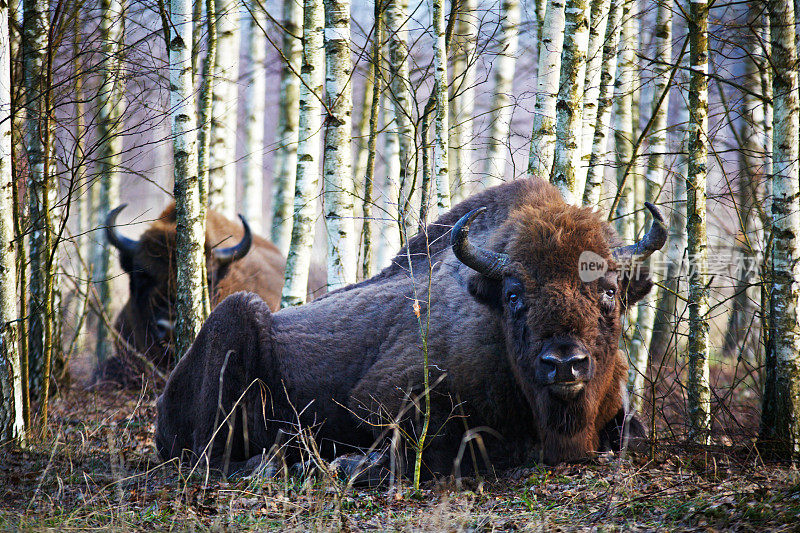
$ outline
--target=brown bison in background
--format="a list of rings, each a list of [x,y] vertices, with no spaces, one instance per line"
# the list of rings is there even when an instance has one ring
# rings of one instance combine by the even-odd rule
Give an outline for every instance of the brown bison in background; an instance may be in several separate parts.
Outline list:
[[[147,371],[140,358],[131,353],[132,348],[159,369],[168,372],[174,365],[173,331],[176,278],[175,254],[176,246],[176,229],[175,206],[171,203],[137,240],[132,240],[120,234],[116,228],[116,217],[126,205],[118,207],[108,214],[106,225],[107,240],[119,251],[120,264],[129,277],[129,299],[116,319],[114,326],[121,340],[115,343],[116,355],[98,369],[97,377],[102,381],[128,385],[137,384],[143,372]],[[210,210],[207,216],[205,249],[207,270],[212,308],[226,297],[238,291],[246,290],[258,294],[272,310],[278,309],[284,280],[285,259],[275,245],[251,232],[245,220],[241,217],[241,226],[218,213]],[[315,277],[308,282],[310,287],[324,287],[324,282]]]
[[[272,313],[259,298],[242,292],[223,300],[206,322],[189,351],[174,369],[158,402],[157,448],[164,459],[179,457],[185,449],[193,460],[203,456],[217,466],[245,472],[270,459],[276,445],[282,445],[283,461],[299,459],[291,440],[300,427],[312,429],[323,457],[340,456],[336,463],[347,471],[367,449],[387,450],[393,421],[401,428],[401,434],[415,438],[422,433],[423,329],[429,323],[427,339],[431,376],[431,421],[423,459],[427,474],[466,473],[489,467],[501,469],[537,460],[550,464],[583,458],[593,451],[619,449],[625,412],[626,363],[619,354],[620,319],[626,308],[649,292],[651,281],[633,265],[664,245],[667,230],[657,209],[647,204],[656,221],[641,242],[622,248],[613,229],[592,209],[567,205],[553,186],[537,178],[493,187],[455,206],[414,238],[378,276],[334,292],[307,305]],[[593,252],[609,266],[587,283],[579,277],[579,259],[583,251]],[[386,455],[368,455],[369,478],[387,464]],[[411,445],[396,458],[407,465],[413,454]],[[643,434],[643,427],[633,418],[630,432]]]

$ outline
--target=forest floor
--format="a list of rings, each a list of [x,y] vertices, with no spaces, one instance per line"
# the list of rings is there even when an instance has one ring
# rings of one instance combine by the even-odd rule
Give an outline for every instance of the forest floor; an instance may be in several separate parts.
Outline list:
[[[467,479],[457,486],[452,482],[427,483],[418,494],[405,487],[392,493],[383,488],[345,490],[335,482],[319,482],[312,478],[267,481],[225,480],[217,476],[187,475],[172,464],[160,464],[153,441],[155,414],[154,396],[127,392],[88,392],[75,387],[53,402],[49,436],[22,452],[10,446],[0,447],[0,528],[12,530],[289,530],[330,530],[487,531],[530,530],[591,531],[602,530],[797,531],[800,527],[800,474],[788,465],[765,464],[749,445],[701,449],[659,444],[652,455],[549,467],[520,468],[481,480]]]

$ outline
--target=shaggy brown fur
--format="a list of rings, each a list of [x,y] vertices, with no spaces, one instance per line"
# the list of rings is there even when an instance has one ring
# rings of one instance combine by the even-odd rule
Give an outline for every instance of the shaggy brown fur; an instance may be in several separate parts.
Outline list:
[[[140,237],[138,252],[134,255],[120,254],[121,265],[129,277],[129,299],[115,321],[115,328],[121,338],[161,370],[170,371],[174,363],[174,350],[171,332],[159,331],[158,320],[173,321],[176,280],[175,254],[176,244],[176,217],[174,204],[170,204]],[[208,212],[205,246],[212,308],[232,293],[245,290],[257,293],[274,311],[278,308],[283,284],[285,260],[275,245],[259,236],[253,234],[253,243],[246,256],[231,264],[222,267],[210,252],[214,249],[233,246],[242,238],[243,230],[240,222],[234,222],[214,211]],[[98,369],[98,376],[102,381],[137,387],[140,377],[145,370],[138,358],[132,355],[123,343],[115,342],[117,355]],[[310,294],[312,288],[324,293],[325,280],[315,268],[309,283]]]
[[[240,293],[223,300],[203,327],[192,347],[175,368],[158,403],[157,449],[166,460],[187,451],[195,458],[205,455],[212,464],[251,468],[257,456],[301,427],[313,427],[323,454],[328,457],[366,448],[387,438],[387,425],[395,420],[407,436],[419,435],[422,427],[418,401],[423,380],[421,333],[413,302],[418,300],[423,326],[430,312],[427,342],[433,388],[431,425],[424,460],[427,473],[469,472],[487,467],[505,468],[533,459],[551,463],[585,457],[590,451],[619,447],[627,366],[617,351],[623,302],[619,294],[606,301],[603,296],[612,284],[633,301],[650,290],[650,280],[619,278],[615,271],[590,284],[578,279],[578,256],[582,250],[593,250],[612,263],[611,248],[619,244],[612,229],[593,211],[566,205],[556,190],[543,180],[531,178],[492,188],[459,204],[410,241],[389,267],[369,280],[341,289],[302,307],[272,313],[256,296]],[[594,374],[575,399],[565,402],[538,381],[535,368],[545,342],[563,335],[584,345],[593,360]],[[455,257],[449,245],[449,229],[465,214],[482,205],[488,210],[471,225],[470,242],[511,255],[503,280],[491,280],[468,268]],[[512,313],[504,300],[504,285],[518,283],[526,311]],[[227,416],[236,421],[228,458],[224,446],[229,427],[219,423]],[[461,446],[465,441],[480,442],[487,453],[486,464],[479,450],[473,455]],[[231,412],[240,396],[245,417]]]

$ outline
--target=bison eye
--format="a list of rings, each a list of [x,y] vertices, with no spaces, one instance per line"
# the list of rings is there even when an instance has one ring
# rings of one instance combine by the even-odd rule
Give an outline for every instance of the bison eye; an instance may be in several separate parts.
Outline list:
[[[615,301],[616,289],[610,288],[604,291],[602,299],[601,306],[606,312],[610,312],[614,309]]]
[[[512,307],[516,307],[519,302],[519,298],[518,294],[514,292],[510,292],[507,297],[509,303]]]
[[[616,293],[616,289],[612,289],[607,289],[605,292],[605,296],[610,299],[612,299],[614,298]]]

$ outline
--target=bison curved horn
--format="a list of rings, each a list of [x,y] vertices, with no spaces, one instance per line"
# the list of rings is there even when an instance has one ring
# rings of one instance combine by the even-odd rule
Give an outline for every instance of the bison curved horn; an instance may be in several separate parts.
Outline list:
[[[252,243],[252,235],[251,230],[245,218],[241,215],[238,215],[241,221],[244,229],[244,235],[238,244],[227,248],[215,249],[212,252],[213,256],[218,260],[221,265],[226,265],[238,260],[245,256],[250,250]]]
[[[480,207],[464,215],[452,228],[451,241],[451,246],[456,257],[467,266],[491,279],[502,279],[504,267],[509,263],[509,255],[484,249],[472,245],[468,239],[470,225],[476,217],[486,211],[486,207]]]
[[[117,232],[116,225],[116,220],[118,215],[128,204],[122,204],[108,213],[105,223],[105,232],[107,241],[124,254],[131,255],[135,254],[139,246],[139,242],[126,237]]]
[[[661,249],[667,241],[668,231],[661,213],[654,205],[649,202],[645,202],[645,206],[650,212],[653,217],[653,222],[650,229],[644,237],[635,244],[616,248],[611,252],[616,260],[631,261],[639,261],[647,258],[654,252]]]

